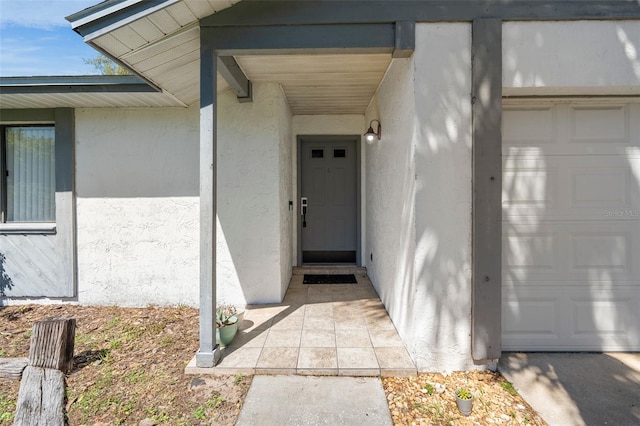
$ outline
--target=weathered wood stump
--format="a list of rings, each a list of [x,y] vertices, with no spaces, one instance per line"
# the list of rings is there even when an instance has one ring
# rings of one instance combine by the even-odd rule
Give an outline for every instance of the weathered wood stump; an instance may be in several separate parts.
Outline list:
[[[22,375],[23,371],[28,364],[28,358],[24,357],[22,358],[0,358],[0,379],[15,380],[20,380]]]
[[[51,318],[34,324],[32,330],[29,364],[23,371],[15,414],[14,426],[50,425],[55,426],[64,426],[64,413],[65,373],[71,370],[73,363],[75,328],[75,319]]]
[[[65,379],[63,372],[53,369],[28,366],[24,370],[20,386],[14,422],[14,426],[50,426],[64,426],[64,401]]]
[[[32,330],[31,343],[29,355],[29,366],[54,369],[59,370],[65,373],[71,370],[73,366],[74,338],[75,334],[75,319],[53,318],[34,323]]]

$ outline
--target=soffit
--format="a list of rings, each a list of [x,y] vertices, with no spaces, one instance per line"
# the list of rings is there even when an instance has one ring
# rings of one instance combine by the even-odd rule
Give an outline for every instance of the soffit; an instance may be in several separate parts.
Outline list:
[[[335,54],[331,55],[275,55],[253,56],[236,56],[237,61],[250,80],[254,82],[281,83],[293,114],[298,115],[327,114],[363,114],[366,109],[391,61],[391,54]]]
[[[175,2],[167,2],[167,6],[117,28],[108,28],[84,35],[84,39],[97,48],[108,53],[158,87],[186,105],[197,104],[199,100],[200,72],[200,37],[199,20],[231,6],[237,0],[184,0]],[[289,101],[293,114],[360,114],[364,113],[382,78],[391,60],[391,54],[337,54],[333,55],[280,55],[236,56],[237,61],[249,79],[256,83],[263,82],[280,83]],[[217,91],[222,92],[230,88],[219,73]]]
[[[184,106],[165,93],[96,93],[78,92],[76,93],[33,93],[11,94],[0,93],[0,108],[5,109],[44,108],[61,108],[65,107],[74,108],[126,107],[179,107]]]

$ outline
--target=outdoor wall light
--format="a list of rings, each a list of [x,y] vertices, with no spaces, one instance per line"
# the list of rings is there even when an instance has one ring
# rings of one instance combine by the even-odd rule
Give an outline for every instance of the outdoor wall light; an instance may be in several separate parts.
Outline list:
[[[365,139],[368,143],[370,143],[374,142],[376,135],[378,140],[380,140],[381,136],[381,123],[377,120],[375,119],[370,122],[370,125],[367,131],[364,135]],[[377,131],[374,132],[373,127],[373,123],[377,121]]]

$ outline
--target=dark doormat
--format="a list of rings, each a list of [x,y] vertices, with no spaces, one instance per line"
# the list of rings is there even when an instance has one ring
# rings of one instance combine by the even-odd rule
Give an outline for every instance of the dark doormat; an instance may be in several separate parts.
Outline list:
[[[357,282],[356,278],[354,274],[331,275],[325,274],[304,274],[303,284],[356,284]]]

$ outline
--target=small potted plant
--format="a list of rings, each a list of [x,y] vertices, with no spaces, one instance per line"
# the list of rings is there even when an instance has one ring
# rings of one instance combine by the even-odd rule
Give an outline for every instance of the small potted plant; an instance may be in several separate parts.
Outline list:
[[[469,416],[472,410],[473,397],[469,389],[464,387],[460,387],[456,392],[456,404],[460,412],[465,416]]]
[[[216,333],[216,342],[222,346],[226,346],[231,343],[237,332],[238,326],[237,309],[232,305],[228,305],[224,304],[219,306],[216,310],[216,324],[217,328]]]

